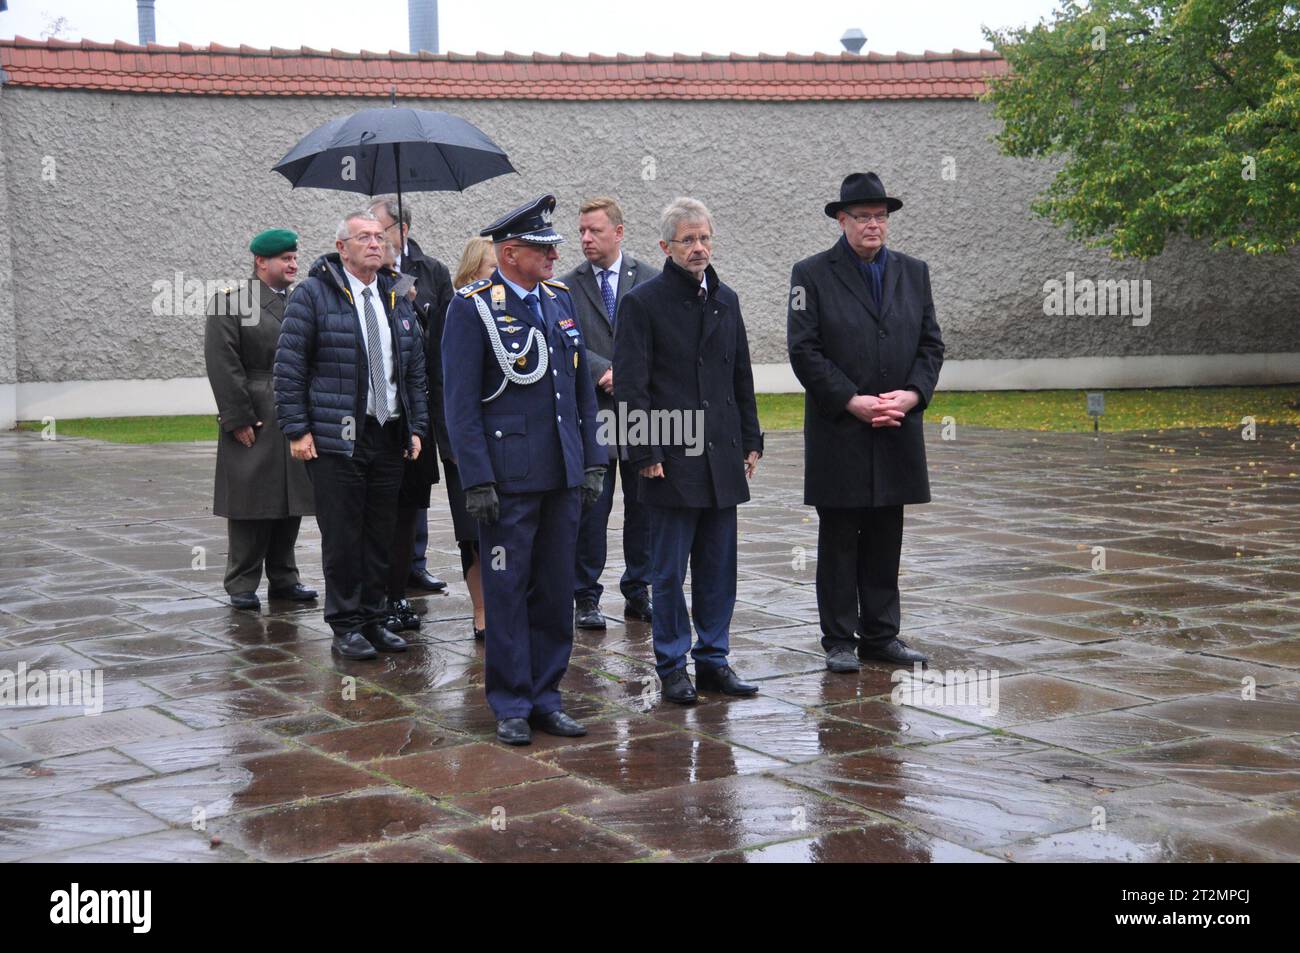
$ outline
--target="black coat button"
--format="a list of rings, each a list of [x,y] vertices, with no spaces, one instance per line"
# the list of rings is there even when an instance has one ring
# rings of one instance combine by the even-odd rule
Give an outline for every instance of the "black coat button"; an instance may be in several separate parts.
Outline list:
[[[702,403],[702,409],[708,409],[709,407],[709,401],[707,400],[703,400]]]

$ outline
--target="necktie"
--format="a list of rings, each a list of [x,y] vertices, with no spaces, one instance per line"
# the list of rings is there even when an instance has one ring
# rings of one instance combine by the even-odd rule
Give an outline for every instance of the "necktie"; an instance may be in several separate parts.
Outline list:
[[[367,334],[367,346],[370,380],[373,396],[374,415],[381,425],[385,423],[390,415],[390,409],[387,402],[387,382],[381,344],[379,324],[371,298],[373,291],[368,287],[362,290]]]
[[[540,324],[545,325],[539,299],[536,293],[529,293],[524,300]]]
[[[599,271],[599,276],[600,290],[607,314],[612,325],[615,318],[615,295],[614,291],[609,283],[608,277],[612,272],[607,269]]]

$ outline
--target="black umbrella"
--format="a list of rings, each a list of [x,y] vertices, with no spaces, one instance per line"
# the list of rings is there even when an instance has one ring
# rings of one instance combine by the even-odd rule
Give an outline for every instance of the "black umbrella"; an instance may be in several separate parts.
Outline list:
[[[297,187],[309,187],[361,193],[368,196],[395,191],[398,197],[400,221],[401,191],[459,191],[487,179],[515,171],[504,152],[478,128],[462,118],[444,112],[395,107],[368,109],[331,121],[307,134],[273,168]]]

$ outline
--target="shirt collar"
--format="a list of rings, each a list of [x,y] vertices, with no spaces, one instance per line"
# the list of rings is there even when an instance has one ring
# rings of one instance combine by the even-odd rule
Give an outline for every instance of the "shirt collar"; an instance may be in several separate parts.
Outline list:
[[[378,288],[377,275],[373,278],[369,284],[365,284],[345,267],[343,270],[354,296],[359,304],[362,300],[362,291],[367,287],[371,289],[373,299],[378,300],[379,295]]]
[[[623,255],[621,251],[617,258],[611,264],[608,269],[593,265],[593,269],[597,275],[604,271],[612,271],[616,278],[620,274],[623,260]]]
[[[524,288],[507,278],[498,270],[497,274],[499,275],[503,283],[513,290],[521,300],[525,300],[529,294],[536,294],[540,301],[540,283],[530,291]]]

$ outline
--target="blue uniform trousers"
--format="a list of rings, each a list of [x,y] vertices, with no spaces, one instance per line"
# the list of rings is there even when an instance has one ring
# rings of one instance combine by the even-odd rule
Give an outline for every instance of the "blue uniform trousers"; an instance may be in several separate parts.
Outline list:
[[[485,685],[488,702],[498,719],[546,714],[562,708],[559,684],[569,664],[573,635],[572,601],[576,544],[581,504],[579,487],[532,493],[500,493],[500,519],[491,525],[480,525],[480,553],[487,628],[485,655]]]

